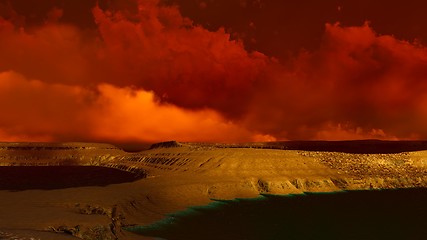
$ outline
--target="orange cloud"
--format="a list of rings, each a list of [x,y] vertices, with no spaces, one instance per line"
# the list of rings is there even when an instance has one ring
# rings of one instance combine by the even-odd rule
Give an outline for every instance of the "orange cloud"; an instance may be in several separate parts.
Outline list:
[[[178,139],[181,141],[196,141],[237,142],[256,140],[261,140],[259,135],[250,132],[225,119],[219,114],[213,110],[208,109],[198,110],[191,110],[185,109],[166,103],[159,103],[152,92],[148,92],[139,90],[132,90],[128,88],[119,88],[109,85],[101,85],[98,90],[102,93],[102,97],[97,102],[98,107],[91,112],[93,120],[93,135],[100,139],[107,139],[123,141],[133,140],[138,141],[142,140],[150,142],[162,140]]]
[[[427,65],[427,51],[424,46],[399,40],[391,36],[376,34],[370,25],[343,27],[338,24],[327,24],[320,49],[310,52],[306,51],[282,64],[261,53],[246,51],[242,43],[230,40],[230,36],[221,29],[211,32],[182,17],[177,7],[159,5],[159,0],[139,1],[137,11],[113,11],[94,7],[93,14],[98,27],[96,33],[85,31],[75,26],[62,24],[56,21],[63,14],[59,8],[52,11],[43,25],[30,28],[22,28],[0,18],[0,106],[4,114],[0,120],[0,139],[26,139],[112,141],[157,141],[175,139],[182,141],[241,141],[287,139],[344,139],[373,138],[394,139],[423,138],[427,137]]]
[[[45,83],[37,80],[29,80],[14,72],[1,72],[0,77],[0,107],[4,113],[0,121],[0,136],[3,141],[75,141],[144,142],[153,142],[163,140],[177,139],[181,141],[226,141],[230,142],[254,140],[262,140],[260,136],[234,124],[222,117],[214,111],[209,109],[196,111],[183,109],[169,104],[162,104],[156,101],[153,93],[140,90],[132,90],[128,88],[120,88],[105,84],[97,86],[97,93],[77,86],[71,86]]]

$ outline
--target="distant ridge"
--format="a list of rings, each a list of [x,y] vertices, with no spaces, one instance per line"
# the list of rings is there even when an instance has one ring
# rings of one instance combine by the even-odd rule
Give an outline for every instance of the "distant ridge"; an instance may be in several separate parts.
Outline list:
[[[184,144],[182,144],[176,141],[165,141],[167,142],[163,142],[152,144],[150,148],[149,149],[166,148],[180,147]]]
[[[337,141],[297,141],[277,142],[265,143],[267,147],[275,148],[279,148],[289,150],[298,150],[330,152],[339,152],[361,154],[372,154],[379,153],[377,154],[397,153],[406,152],[427,150],[427,141],[392,141],[374,140],[370,139],[368,140],[359,140]]]
[[[427,150],[427,140],[415,140],[393,141],[376,140],[370,139],[368,140],[325,141],[288,141],[266,142],[238,143],[219,143],[197,142],[189,142],[167,141],[153,144],[147,149],[170,148],[186,146],[208,148],[252,148],[267,149],[290,150],[315,151],[324,152],[337,152],[361,154],[379,154],[396,153],[418,151]],[[69,142],[60,143],[56,142],[51,143],[47,142],[0,142],[0,150],[88,150],[120,150],[121,148],[111,144],[103,143]],[[136,152],[145,150],[141,149]]]
[[[305,141],[288,141],[266,142],[244,143],[233,143],[229,144],[223,143],[184,143],[187,145],[201,147],[228,148],[252,148],[269,149],[292,150],[314,151],[327,152],[337,152],[361,154],[372,154],[379,153],[377,154],[396,153],[427,150],[427,141],[423,140],[386,141],[382,140],[368,139],[370,140],[357,140],[335,141],[323,141],[319,140]]]
[[[96,149],[107,149],[109,150],[114,149],[118,149],[117,147],[111,144],[103,143],[96,143],[74,142],[66,142],[62,143],[56,142],[48,143],[50,142],[0,142],[0,150],[73,150]]]

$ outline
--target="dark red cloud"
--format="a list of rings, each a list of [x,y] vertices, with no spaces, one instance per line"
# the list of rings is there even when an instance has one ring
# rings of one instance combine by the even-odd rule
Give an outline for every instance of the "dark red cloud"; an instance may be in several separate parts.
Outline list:
[[[0,98],[5,115],[0,121],[0,138],[5,139],[23,139],[121,141],[156,141],[174,139],[185,141],[242,141],[288,139],[348,139],[371,138],[401,139],[427,137],[427,128],[424,123],[427,119],[427,50],[422,45],[399,40],[390,35],[378,35],[368,24],[352,27],[343,27],[338,24],[327,24],[320,46],[316,51],[306,51],[280,62],[256,51],[248,52],[240,41],[230,40],[230,35],[223,30],[209,31],[182,16],[177,7],[160,5],[158,0],[139,1],[137,10],[104,10],[97,6],[92,9],[97,28],[97,34],[90,33],[74,25],[57,22],[66,13],[54,7],[44,22],[35,27],[24,28],[9,20],[0,19]]]
[[[320,49],[316,51],[301,53],[290,65],[286,70],[280,71],[274,76],[274,80],[268,88],[267,93],[259,95],[257,101],[262,104],[255,104],[255,114],[251,114],[251,124],[259,126],[267,132],[298,139],[317,138],[321,129],[335,128],[340,130],[347,129],[351,132],[357,132],[365,134],[375,133],[372,137],[388,137],[409,138],[417,136],[423,138],[427,136],[427,130],[424,123],[426,119],[427,61],[427,50],[422,46],[398,40],[391,36],[378,36],[368,24],[358,27],[342,27],[338,24],[332,25],[327,23],[325,34]],[[335,135],[325,136],[326,131],[322,130],[323,137],[334,138]],[[262,118],[258,116],[275,116],[272,118]]]
[[[120,12],[112,13],[95,8],[94,14],[103,42],[103,48],[99,52],[101,61],[112,70],[104,79],[118,85],[131,85],[154,91],[162,100],[173,103],[186,108],[199,109],[207,107],[221,110],[226,116],[237,116],[246,111],[247,103],[256,89],[254,87],[261,79],[262,72],[270,60],[262,54],[256,52],[248,53],[241,42],[230,41],[230,36],[221,29],[215,32],[208,31],[199,26],[194,26],[189,19],[183,18],[176,7],[158,7],[158,1],[142,1],[139,7],[139,12],[130,20]]]
[[[327,0],[323,1],[315,0],[293,1],[249,0],[221,0],[207,1],[207,7],[202,11],[198,10],[201,0],[161,0],[171,4],[178,4],[183,15],[190,18],[207,29],[214,31],[222,26],[235,37],[242,40],[246,48],[252,50],[257,50],[267,55],[286,61],[288,57],[303,48],[312,51],[318,49],[324,32],[324,24],[339,22],[344,26],[359,26],[368,20],[376,32],[382,35],[393,35],[399,39],[412,41],[416,39],[424,44],[427,44],[427,21],[425,21],[425,10],[427,6],[427,2],[420,0],[395,1],[379,0],[374,1],[368,0]],[[252,22],[257,28],[251,27]]]

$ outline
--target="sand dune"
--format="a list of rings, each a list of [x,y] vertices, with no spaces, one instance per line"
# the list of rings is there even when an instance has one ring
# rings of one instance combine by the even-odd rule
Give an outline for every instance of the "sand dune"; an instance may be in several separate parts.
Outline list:
[[[52,188],[40,188],[22,189],[10,187],[0,191],[0,214],[0,232],[26,236],[29,230],[34,238],[47,239],[55,232],[55,239],[67,239],[74,237],[85,239],[141,239],[141,237],[122,230],[121,227],[135,224],[142,225],[162,219],[166,213],[184,209],[189,206],[208,204],[213,199],[229,199],[255,197],[262,193],[279,194],[366,189],[427,187],[427,144],[423,142],[393,142],[360,141],[356,142],[293,142],[237,144],[232,145],[170,142],[153,145],[151,149],[136,153],[128,153],[111,145],[99,144],[69,143],[44,144],[38,143],[0,143],[0,165],[4,168],[11,166],[63,166],[85,166],[114,168],[144,177],[134,181],[116,182],[116,175],[106,172],[98,176],[89,171],[93,181],[100,181],[104,184],[91,184],[72,186],[63,185]],[[30,178],[29,174],[15,173],[15,178]],[[55,177],[47,168],[45,174]]]

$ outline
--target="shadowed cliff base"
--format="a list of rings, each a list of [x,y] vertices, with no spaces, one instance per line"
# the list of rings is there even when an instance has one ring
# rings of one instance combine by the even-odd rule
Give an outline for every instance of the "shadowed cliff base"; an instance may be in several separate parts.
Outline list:
[[[128,182],[132,182],[145,177],[142,173],[138,174],[111,168],[104,167],[82,166],[0,166],[0,190],[7,190],[18,191],[34,189],[41,189],[46,190],[92,186],[106,186],[112,184],[116,184]]]

